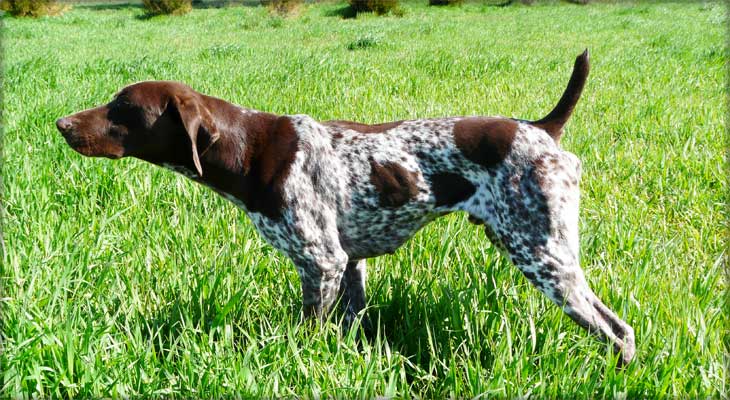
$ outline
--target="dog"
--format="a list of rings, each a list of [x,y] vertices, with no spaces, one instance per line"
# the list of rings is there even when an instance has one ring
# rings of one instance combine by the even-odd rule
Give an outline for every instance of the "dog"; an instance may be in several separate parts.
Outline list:
[[[579,181],[582,165],[576,156],[558,147],[562,131],[580,97],[589,72],[588,50],[577,58],[567,87],[554,109],[541,120],[532,121],[500,117],[460,117],[398,121],[372,125],[340,120],[319,122],[306,115],[277,115],[245,108],[196,92],[185,84],[168,81],[146,81],[125,87],[107,104],[58,119],[56,125],[70,147],[85,156],[116,158],[131,156],[175,171],[213,190],[245,211],[261,236],[293,261],[301,280],[304,316],[324,319],[337,301],[343,306],[347,327],[365,306],[366,259],[394,252],[419,229],[439,216],[455,211],[465,211],[472,222],[483,226],[490,240],[534,285],[579,325],[612,344],[621,365],[629,363],[635,354],[634,330],[601,302],[588,285],[579,263]]]

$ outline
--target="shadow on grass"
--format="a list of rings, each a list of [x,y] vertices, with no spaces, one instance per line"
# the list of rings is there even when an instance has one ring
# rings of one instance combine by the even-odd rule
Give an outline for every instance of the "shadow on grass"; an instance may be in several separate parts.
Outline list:
[[[216,296],[226,275],[221,273],[216,274],[211,273],[196,275],[195,280],[195,285],[188,288],[189,295],[179,294],[174,301],[158,309],[150,316],[139,315],[143,321],[141,325],[145,327],[142,332],[142,336],[147,340],[152,342],[156,352],[167,356],[172,352],[171,356],[174,358],[179,355],[176,350],[176,343],[186,330],[212,335],[216,340],[222,331],[216,328],[221,327],[230,322],[229,314],[241,305],[246,294],[246,288],[242,289],[234,294],[222,304],[217,300]],[[235,334],[237,343],[243,335]],[[253,321],[247,321],[248,325]]]
[[[470,288],[451,288],[437,281],[429,283],[414,284],[407,276],[385,277],[375,285],[370,303],[374,306],[366,312],[372,326],[366,323],[362,328],[366,338],[357,333],[357,340],[374,341],[374,328],[393,349],[409,360],[412,365],[406,364],[408,381],[415,381],[427,373],[442,379],[449,372],[443,368],[444,360],[452,360],[460,351],[460,343],[472,343],[471,355],[476,357],[485,371],[491,371],[495,360],[489,345],[490,335],[484,334],[499,327],[501,312],[491,280],[486,281],[479,300],[480,307],[477,311],[468,307],[475,295]],[[177,351],[179,338],[189,331],[210,335],[212,340],[218,340],[223,330],[217,329],[231,323],[235,326],[248,293],[244,289],[221,301],[216,295],[226,274],[210,274],[197,275],[194,284],[172,301],[148,316],[141,316],[142,336],[153,345],[157,354],[174,358],[180,356]],[[247,335],[259,331],[258,327],[269,325],[266,313],[253,313],[246,316],[247,332],[233,332],[233,339],[235,348],[243,349],[249,340]],[[292,315],[299,315],[302,307],[301,300],[291,302],[288,312]],[[472,322],[480,318],[476,331],[467,329],[465,319]],[[342,316],[338,306],[332,317],[340,321]],[[491,310],[484,318],[474,316],[483,310]]]
[[[330,17],[339,17],[343,19],[352,19],[357,17],[357,12],[353,8],[347,5],[341,7],[326,11],[323,16]]]
[[[416,285],[405,276],[392,279],[386,278],[380,288],[376,288],[370,303],[376,306],[378,310],[370,310],[369,317],[379,329],[382,336],[392,347],[418,368],[409,368],[408,375],[409,382],[421,377],[426,373],[435,375],[442,379],[448,371],[443,368],[443,360],[452,360],[459,351],[460,344],[479,341],[478,349],[471,349],[477,352],[479,361],[484,371],[490,371],[494,363],[494,355],[489,349],[488,338],[484,331],[490,328],[497,329],[500,323],[500,304],[497,300],[495,288],[487,281],[487,298],[481,298],[479,310],[470,309],[459,292],[472,290],[468,288],[451,288],[437,281]],[[467,328],[465,318],[473,322],[476,318],[474,314],[486,309],[493,311],[487,314],[486,320],[480,321],[478,330],[474,331],[475,326]],[[466,299],[475,294],[466,294]]]

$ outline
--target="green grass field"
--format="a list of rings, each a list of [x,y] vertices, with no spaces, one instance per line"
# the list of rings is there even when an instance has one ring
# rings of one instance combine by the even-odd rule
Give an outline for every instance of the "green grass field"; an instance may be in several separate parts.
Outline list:
[[[215,397],[233,392],[240,396],[373,397],[720,397],[727,389],[728,320],[722,311],[727,282],[723,278],[728,189],[723,157],[726,116],[724,31],[729,17],[719,2],[652,2],[580,6],[563,3],[503,7],[469,4],[455,8],[434,8],[407,2],[404,17],[339,18],[343,3],[306,6],[296,18],[271,17],[263,7],[200,8],[185,16],[145,19],[139,7],[79,6],[57,18],[3,20],[4,66],[2,192],[3,216],[1,397],[117,397],[162,395]],[[376,339],[360,343],[352,334],[343,337],[334,323],[314,327],[302,322],[299,281],[292,264],[260,239],[243,213],[212,192],[179,176],[137,160],[85,159],[71,150],[54,128],[55,118],[108,101],[124,84],[151,79],[182,80],[198,90],[249,107],[279,113],[307,113],[317,119],[350,119],[373,122],[410,118],[477,114],[540,118],[556,103],[569,77],[575,55],[590,47],[593,67],[586,89],[561,145],[582,158],[581,262],[593,288],[606,304],[636,329],[637,358],[626,370],[616,372],[610,348],[586,334],[533,287],[488,242],[483,232],[457,213],[428,226],[394,255],[369,260],[369,314],[380,331]]]

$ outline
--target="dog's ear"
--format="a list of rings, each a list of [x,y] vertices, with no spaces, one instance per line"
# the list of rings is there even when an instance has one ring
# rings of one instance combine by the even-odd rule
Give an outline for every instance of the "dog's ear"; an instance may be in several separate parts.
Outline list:
[[[198,174],[202,177],[203,173],[200,161],[200,157],[218,140],[220,136],[212,116],[207,107],[201,103],[197,96],[175,95],[171,101],[178,113],[184,127],[190,140],[191,156]]]

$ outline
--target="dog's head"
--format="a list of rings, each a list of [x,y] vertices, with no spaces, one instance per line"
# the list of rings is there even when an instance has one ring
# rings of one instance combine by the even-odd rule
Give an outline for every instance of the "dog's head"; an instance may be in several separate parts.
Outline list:
[[[187,167],[202,176],[200,157],[219,137],[215,122],[203,96],[184,84],[166,81],[151,81],[133,84],[122,89],[108,104],[76,113],[56,121],[57,127],[72,148],[85,156],[116,158],[131,156],[158,164],[168,163]]]

